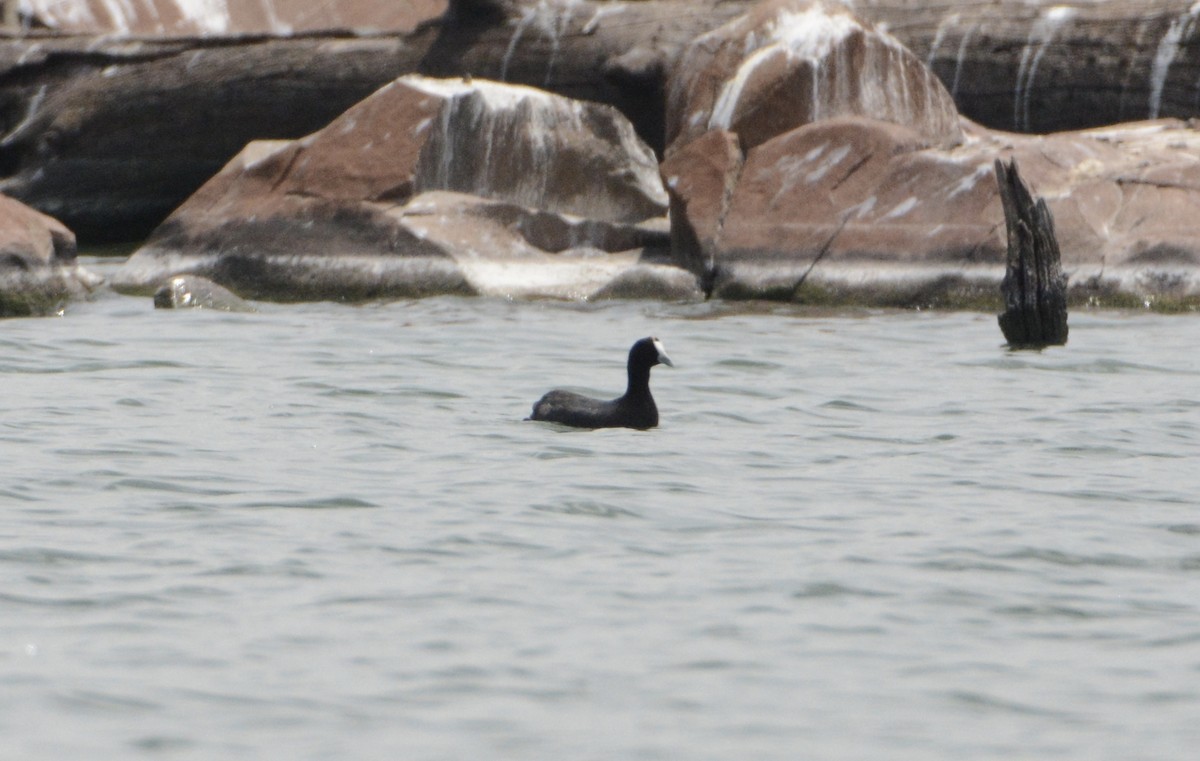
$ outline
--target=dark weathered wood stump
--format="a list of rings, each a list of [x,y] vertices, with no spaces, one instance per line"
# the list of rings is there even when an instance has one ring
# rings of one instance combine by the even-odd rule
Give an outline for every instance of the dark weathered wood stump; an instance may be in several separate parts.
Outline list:
[[[1059,248],[1050,211],[1042,198],[1034,198],[1029,188],[1020,177],[1015,158],[1006,163],[996,159],[995,170],[1007,226],[1007,268],[1002,287],[1005,310],[998,318],[1001,329],[1011,348],[1034,349],[1066,344],[1068,335],[1067,314],[1067,277],[1062,273]]]

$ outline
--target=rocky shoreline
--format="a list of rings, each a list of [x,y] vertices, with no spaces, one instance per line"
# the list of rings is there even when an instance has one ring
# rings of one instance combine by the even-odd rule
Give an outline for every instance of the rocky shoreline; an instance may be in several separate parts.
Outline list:
[[[1055,216],[1073,301],[1098,305],[1191,308],[1200,295],[1200,131],[1189,116],[1200,111],[1200,20],[1193,7],[1094,4],[1083,10],[1034,5],[1001,20],[979,5],[865,2],[851,9],[830,0],[740,2],[487,0],[418,4],[404,20],[386,14],[389,3],[345,2],[334,9],[338,31],[302,26],[299,16],[249,14],[243,20],[186,18],[172,0],[146,0],[159,27],[140,29],[135,13],[110,35],[82,35],[46,14],[0,42],[0,191],[7,195],[0,238],[0,314],[51,313],[98,287],[73,256],[76,243],[145,239],[109,284],[124,293],[152,294],[174,275],[204,276],[248,299],[356,301],[450,293],[531,298],[776,299],[803,303],[996,308],[1004,258],[1004,220],[992,168],[996,158],[1014,158]],[[1022,17],[1032,24],[1019,56],[1005,65],[985,41],[1012,38]],[[1103,84],[1113,44],[1131,45],[1120,19],[1141,38],[1124,52],[1121,89]],[[1009,80],[1007,108],[980,109],[980,92]],[[1063,59],[1080,54],[1076,33],[1092,41],[1093,69]],[[1092,91],[1120,92],[1121,103],[1101,105]],[[215,36],[193,37],[201,23],[226,27]],[[1034,135],[1029,130],[1064,125],[1089,128]],[[1111,116],[1154,119],[1091,126]]]

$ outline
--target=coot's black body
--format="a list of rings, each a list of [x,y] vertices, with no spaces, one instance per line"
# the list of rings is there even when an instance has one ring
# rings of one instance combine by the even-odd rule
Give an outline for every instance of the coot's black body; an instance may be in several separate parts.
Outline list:
[[[658,425],[658,411],[649,388],[650,369],[657,364],[673,365],[657,338],[647,337],[636,342],[630,350],[627,367],[628,383],[625,394],[618,398],[606,401],[563,390],[553,390],[543,396],[533,407],[530,420],[553,422],[583,428],[625,427],[637,429],[649,429]]]

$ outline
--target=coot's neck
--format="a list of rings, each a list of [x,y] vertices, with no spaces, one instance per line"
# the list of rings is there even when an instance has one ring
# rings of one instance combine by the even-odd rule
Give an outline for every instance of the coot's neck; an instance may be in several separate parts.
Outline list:
[[[650,396],[649,384],[651,367],[647,366],[636,365],[631,362],[627,367],[628,380],[625,398],[630,399],[644,398]]]

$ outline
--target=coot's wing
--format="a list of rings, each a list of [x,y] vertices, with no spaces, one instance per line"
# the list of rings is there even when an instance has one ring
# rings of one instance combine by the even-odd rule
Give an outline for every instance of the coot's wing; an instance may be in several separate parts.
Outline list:
[[[544,395],[534,406],[529,420],[552,422],[583,428],[598,428],[614,425],[611,421],[614,411],[614,402],[595,399],[573,392],[562,390],[553,390]]]

